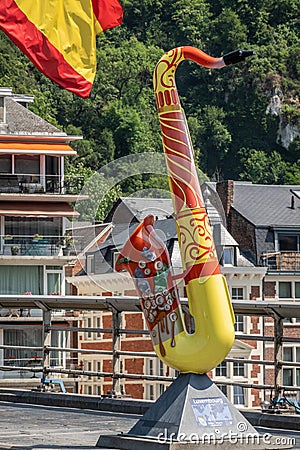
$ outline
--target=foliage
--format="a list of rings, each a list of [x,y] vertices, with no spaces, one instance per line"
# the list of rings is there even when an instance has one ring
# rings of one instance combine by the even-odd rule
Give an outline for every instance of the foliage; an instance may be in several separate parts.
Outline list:
[[[66,174],[68,177],[77,176],[84,176],[84,185],[82,191],[77,193],[89,197],[85,200],[79,200],[76,205],[76,209],[80,214],[82,220],[97,221],[103,221],[110,211],[112,205],[122,194],[120,186],[115,184],[114,180],[106,177],[102,173],[94,172],[91,168],[85,167],[81,161],[77,161],[75,165],[70,162],[70,159],[66,164]]]
[[[284,165],[279,154],[273,151],[269,157],[265,152],[261,150],[251,149],[240,149],[241,161],[243,165],[244,171],[240,175],[241,180],[251,181],[255,183],[263,184],[274,183],[279,174],[282,174],[282,168],[284,171]],[[276,160],[276,164],[272,163]]]

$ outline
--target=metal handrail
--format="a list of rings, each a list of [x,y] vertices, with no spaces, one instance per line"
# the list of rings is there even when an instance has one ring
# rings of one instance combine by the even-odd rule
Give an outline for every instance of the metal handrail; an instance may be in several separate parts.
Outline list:
[[[121,328],[121,321],[113,320],[118,326],[108,328],[80,327],[77,322],[83,318],[76,318],[75,326],[70,322],[69,326],[54,325],[49,322],[49,311],[43,311],[43,322],[40,326],[32,325],[44,330],[46,334],[55,330],[62,330],[70,332],[95,333],[105,333],[111,335],[112,349],[103,350],[71,347],[54,347],[45,341],[43,346],[26,346],[0,345],[0,349],[4,350],[13,349],[43,351],[43,363],[33,367],[14,365],[0,366],[0,370],[11,371],[26,371],[34,373],[43,372],[43,377],[53,373],[73,375],[79,381],[83,383],[87,381],[85,377],[111,378],[113,390],[118,391],[118,383],[123,379],[160,381],[171,382],[175,377],[152,375],[141,373],[127,373],[121,370],[118,362],[122,357],[143,358],[156,358],[156,353],[149,351],[135,351],[121,350],[120,335],[141,334],[147,336],[148,330]],[[275,360],[271,361],[263,359],[226,358],[223,362],[233,362],[248,365],[275,366],[274,384],[258,384],[245,381],[219,378],[215,379],[216,384],[225,385],[241,386],[248,389],[273,390],[299,391],[300,387],[294,386],[284,386],[279,375],[284,367],[300,368],[300,362],[284,361],[279,350],[283,342],[300,343],[298,338],[283,337],[283,332],[281,327],[284,316],[273,316],[271,305],[266,301],[266,307],[262,308],[259,302],[254,302],[253,309],[248,311],[246,302],[245,314],[253,316],[270,316],[274,321],[274,331],[276,351]],[[112,359],[112,370],[108,372],[87,370],[82,366],[79,355],[106,355]],[[46,359],[50,353],[69,353],[71,357],[67,357],[70,367],[55,366],[45,363]],[[106,304],[106,310],[113,315],[120,316],[123,312],[120,301],[120,297],[107,297],[106,301],[101,304]],[[261,341],[266,342],[274,342],[274,337],[260,334],[248,334],[236,333],[236,339]],[[13,325],[5,323],[4,327],[25,327],[16,321]],[[113,303],[114,299],[120,308],[118,311],[111,307],[109,301]],[[239,311],[241,302],[233,302],[233,306]],[[57,305],[52,308],[54,310],[62,308],[58,297]],[[99,301],[99,296],[94,300],[96,306]],[[65,301],[69,297],[62,297],[61,302]],[[130,312],[127,305],[125,312]],[[83,298],[82,305],[86,304]],[[300,314],[295,312],[297,318]],[[257,312],[254,307],[259,307]],[[133,297],[132,305],[135,305]],[[56,359],[51,357],[52,362]],[[270,311],[266,312],[269,307]]]
[[[47,193],[60,194],[78,194],[82,189],[84,185],[84,177],[79,175],[77,176],[71,176],[65,175],[34,173],[6,173],[0,172],[0,193],[12,193],[41,194]]]
[[[0,240],[2,247],[2,253],[5,254],[13,253],[11,254],[28,255],[30,256],[35,255],[43,256],[44,252],[47,255],[56,255],[61,249],[66,247],[66,237],[59,235],[48,235],[36,233],[37,234],[13,234],[15,235],[8,234],[0,235]],[[70,247],[73,251],[80,252],[83,248],[83,236],[72,237],[72,243]]]
[[[295,250],[291,251],[285,250],[277,251],[266,253],[261,254],[262,265],[267,267],[271,270],[280,271],[300,271],[300,251]]]

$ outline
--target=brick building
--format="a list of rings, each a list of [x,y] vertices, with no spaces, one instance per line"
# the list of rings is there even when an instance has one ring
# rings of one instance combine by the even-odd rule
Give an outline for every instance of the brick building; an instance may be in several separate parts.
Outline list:
[[[267,300],[274,300],[280,302],[291,301],[300,302],[300,188],[296,185],[258,185],[227,180],[216,184],[216,189],[225,211],[228,231],[238,242],[241,253],[254,263],[256,267],[263,266],[267,268],[263,283],[262,299]],[[300,319],[284,320],[284,336],[299,339],[299,343],[290,343],[284,344],[283,353],[283,361],[294,362],[300,362]],[[300,368],[283,367],[282,386],[300,386]],[[272,343],[266,343],[264,350],[264,359],[274,360],[274,347]],[[265,335],[273,335],[273,319],[265,319],[263,329]],[[265,367],[265,381],[268,385],[274,378],[273,369]]]

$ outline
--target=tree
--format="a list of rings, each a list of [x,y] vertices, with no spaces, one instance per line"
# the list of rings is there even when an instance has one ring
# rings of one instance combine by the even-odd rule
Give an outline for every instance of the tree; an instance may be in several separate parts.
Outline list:
[[[81,188],[77,193],[89,197],[85,200],[79,199],[75,206],[76,210],[80,213],[80,220],[97,221],[103,221],[108,214],[117,198],[122,195],[121,187],[116,184],[114,179],[106,178],[103,173],[96,172],[91,169],[84,166],[82,162],[78,162],[75,164],[71,164],[69,159],[66,163],[66,174],[69,178],[81,176],[85,179]]]
[[[199,164],[200,168],[206,173],[211,176],[220,169],[228,151],[229,145],[232,139],[230,134],[225,125],[224,120],[226,116],[225,112],[219,107],[207,105],[209,106],[204,107],[201,115],[198,120],[200,124],[196,133],[197,139],[195,143],[195,147],[200,149]],[[195,135],[193,130],[191,136]]]
[[[274,151],[268,156],[264,151],[260,150],[244,148],[240,150],[241,159],[244,169],[240,176],[240,180],[252,181],[253,183],[266,184],[284,184],[291,181],[292,176],[297,176],[296,174],[292,175],[291,169],[288,165],[282,158],[278,152]]]

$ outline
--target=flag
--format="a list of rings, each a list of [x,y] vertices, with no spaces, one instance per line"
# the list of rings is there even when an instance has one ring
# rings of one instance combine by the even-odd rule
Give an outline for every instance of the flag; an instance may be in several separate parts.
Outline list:
[[[84,98],[89,96],[96,72],[96,35],[107,29],[120,25],[122,21],[122,8],[118,0],[1,0],[0,13],[0,27],[7,35],[27,56],[40,71],[63,88],[68,90]]]

